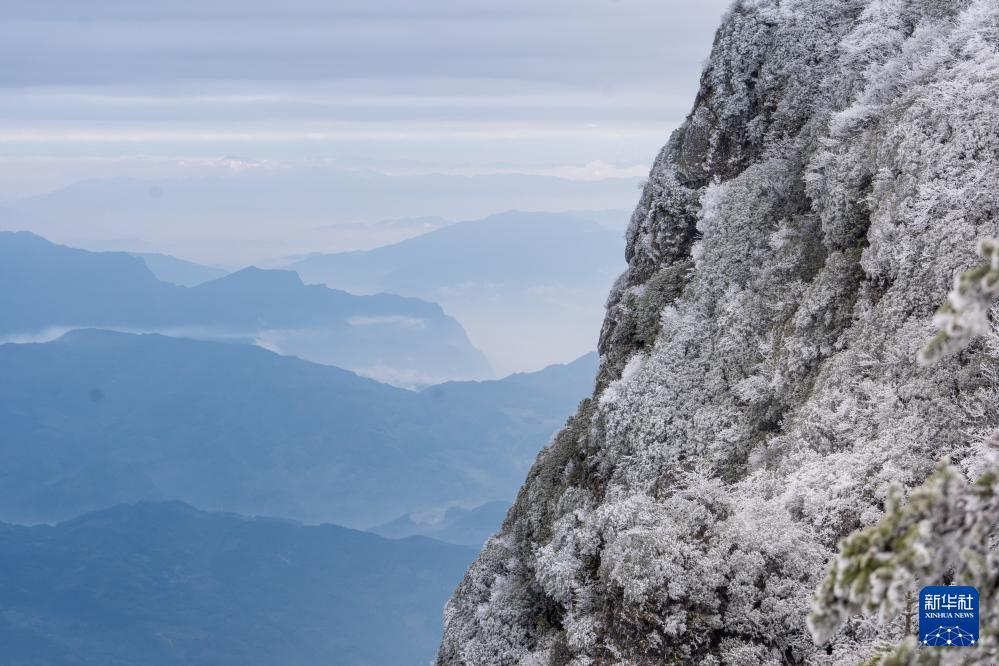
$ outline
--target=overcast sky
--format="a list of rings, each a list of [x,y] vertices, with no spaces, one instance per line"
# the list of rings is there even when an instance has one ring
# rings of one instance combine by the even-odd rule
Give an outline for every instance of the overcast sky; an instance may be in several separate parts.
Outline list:
[[[2,1],[0,8],[0,199],[11,199],[58,187],[74,180],[111,175],[167,176],[248,165],[293,167],[315,163],[396,173],[428,172],[472,173],[493,172],[546,173],[582,178],[642,174],[670,132],[688,111],[716,27],[729,0],[116,0]]]

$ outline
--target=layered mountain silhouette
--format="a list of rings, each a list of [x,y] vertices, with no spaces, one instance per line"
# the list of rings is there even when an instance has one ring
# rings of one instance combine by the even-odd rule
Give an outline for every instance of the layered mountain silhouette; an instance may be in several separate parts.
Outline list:
[[[420,535],[430,537],[444,542],[471,546],[478,548],[491,536],[497,532],[510,506],[509,502],[497,501],[488,503],[469,509],[452,507],[436,518],[427,519],[408,513],[394,520],[368,530],[389,538],[402,538]]]
[[[596,355],[538,373],[485,382],[452,382],[416,392],[390,387],[340,369],[278,355],[254,346],[82,329],[47,343],[0,345],[0,416],[5,442],[0,449],[0,520],[15,522],[51,522],[126,501],[179,499],[205,509],[277,516],[362,527],[383,523],[410,511],[428,511],[511,498],[535,456],[593,383]]]
[[[133,253],[141,258],[152,273],[161,281],[183,286],[192,287],[224,276],[229,272],[223,269],[188,261],[164,254],[158,253]]]
[[[399,385],[417,385],[457,378],[482,378],[492,375],[487,359],[470,344],[462,326],[434,303],[385,294],[359,296],[317,285],[305,285],[295,272],[249,268],[188,288],[159,281],[140,257],[114,252],[90,252],[56,245],[27,232],[0,234],[0,337],[16,340],[50,336],[53,329],[96,327],[136,331],[153,331],[210,339],[234,340],[253,343],[279,352],[346,368]]]
[[[486,352],[503,372],[543,365],[553,359],[578,356],[595,347],[607,291],[624,268],[624,242],[620,231],[611,231],[587,219],[565,214],[510,212],[479,220],[457,223],[398,243],[366,251],[311,255],[285,266],[298,272],[307,280],[356,293],[390,292],[439,302],[465,325],[475,344]]]
[[[543,283],[577,282],[590,283],[616,278],[615,271],[624,265],[620,232],[606,230],[592,221],[566,214],[518,212],[507,212],[479,220],[456,223],[398,243],[366,251],[314,255],[303,258],[289,267],[301,272],[306,279],[334,284],[356,293],[419,291],[435,290],[466,282],[528,286]],[[566,247],[573,242],[572,252],[553,252],[554,247]]]
[[[118,506],[53,526],[0,525],[0,637],[4,664],[62,666],[308,666],[330,663],[375,666],[428,663],[438,643],[443,603],[476,551],[423,538],[392,540],[331,525],[303,526],[291,522],[202,512],[178,502]]]
[[[266,257],[295,255],[325,247],[330,251],[370,248],[414,235],[410,226],[371,228],[371,222],[437,216],[455,220],[472,219],[512,207],[527,210],[564,210],[568,201],[573,208],[599,210],[631,207],[639,178],[627,178],[586,181],[516,174],[496,174],[468,176],[434,174],[389,176],[378,172],[329,168],[298,168],[292,169],[251,169],[222,175],[150,180],[123,177],[85,180],[51,192],[8,202],[0,212],[0,229],[28,229],[55,241],[77,246],[164,252],[199,261],[245,264]]]

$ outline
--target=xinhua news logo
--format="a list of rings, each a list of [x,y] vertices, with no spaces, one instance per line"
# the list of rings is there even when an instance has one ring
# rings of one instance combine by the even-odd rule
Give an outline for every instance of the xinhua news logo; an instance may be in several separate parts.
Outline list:
[[[968,586],[926,586],[919,592],[919,639],[924,645],[936,647],[945,646],[958,647],[975,645],[979,638],[979,594],[975,587]]]

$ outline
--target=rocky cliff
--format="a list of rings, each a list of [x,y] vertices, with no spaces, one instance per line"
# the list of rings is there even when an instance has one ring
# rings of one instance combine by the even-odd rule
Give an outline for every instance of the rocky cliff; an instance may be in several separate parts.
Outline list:
[[[628,230],[628,268],[612,289],[601,339],[601,369],[594,395],[540,455],[503,526],[467,574],[447,608],[439,664],[497,665],[857,663],[878,639],[896,639],[900,625],[857,617],[829,644],[815,646],[805,626],[811,597],[842,537],[881,518],[889,486],[920,484],[943,455],[974,469],[980,431],[997,425],[993,354],[983,342],[930,369],[916,364],[916,353],[932,334],[931,317],[959,269],[975,264],[975,240],[998,233],[999,190],[999,5],[993,0],[742,0],[725,15],[692,112],[658,156]]]

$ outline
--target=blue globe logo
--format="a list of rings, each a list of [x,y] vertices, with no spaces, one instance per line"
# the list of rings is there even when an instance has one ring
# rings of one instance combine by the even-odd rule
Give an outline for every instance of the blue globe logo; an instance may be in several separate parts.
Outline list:
[[[919,639],[923,645],[935,647],[970,647],[977,644],[980,629],[979,614],[979,595],[974,586],[925,586],[919,593]]]
[[[974,635],[956,626],[942,626],[925,633],[922,638],[922,644],[929,646],[972,646],[976,641]]]

